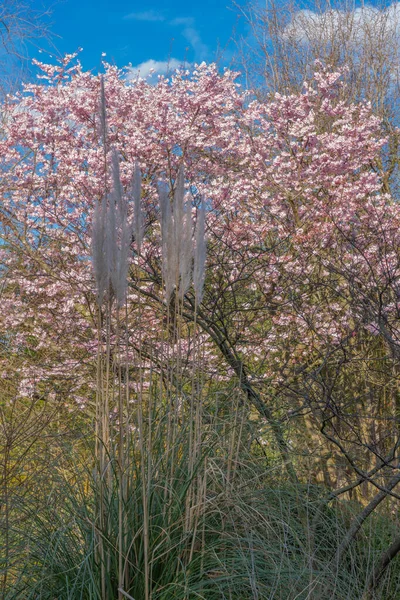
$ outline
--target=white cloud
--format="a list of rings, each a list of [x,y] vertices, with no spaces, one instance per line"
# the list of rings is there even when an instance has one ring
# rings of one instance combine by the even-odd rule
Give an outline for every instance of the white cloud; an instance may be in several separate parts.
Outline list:
[[[165,17],[161,12],[152,9],[142,12],[135,12],[128,14],[123,17],[124,20],[130,20],[148,22],[162,22],[170,26],[181,28],[181,33],[195,53],[195,60],[204,60],[207,56],[209,51],[207,45],[204,44],[198,31],[195,27],[195,21],[193,17],[178,17],[168,20]]]
[[[165,21],[165,17],[159,12],[151,9],[147,11],[130,13],[124,16],[123,19],[126,20],[146,21],[149,22],[161,22]]]
[[[197,60],[202,60],[207,57],[208,52],[208,48],[202,41],[199,33],[194,27],[194,19],[190,17],[179,17],[181,18],[176,18],[170,21],[170,25],[183,27],[182,32],[183,37],[186,39],[194,51]]]
[[[167,61],[157,61],[153,59],[150,59],[134,67],[130,67],[127,76],[127,80],[133,80],[138,77],[142,78],[146,78],[154,74],[159,75],[164,75],[174,71],[182,65],[182,61],[172,58]]]
[[[177,17],[179,18],[175,18],[170,21],[170,24],[176,26],[187,26],[185,27],[193,26],[195,20],[191,17]]]
[[[207,46],[203,43],[198,32],[194,28],[190,27],[185,27],[182,32],[182,34],[192,47],[195,53],[197,59],[202,60],[207,56],[208,50]]]
[[[380,35],[388,39],[392,36],[398,37],[400,33],[400,6],[395,3],[384,9],[380,10],[369,5],[361,7],[351,11],[329,10],[320,13],[316,13],[310,10],[300,10],[295,13],[291,21],[285,29],[283,37],[303,43],[312,43],[321,40],[333,39],[338,31],[347,32],[347,39],[352,40],[355,44],[361,43],[371,36]]]

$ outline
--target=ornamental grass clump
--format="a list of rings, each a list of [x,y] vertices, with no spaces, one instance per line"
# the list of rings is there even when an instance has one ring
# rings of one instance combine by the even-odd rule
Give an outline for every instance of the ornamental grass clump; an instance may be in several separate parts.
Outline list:
[[[140,256],[144,237],[144,219],[141,207],[142,184],[139,163],[135,161],[131,182],[125,195],[120,172],[120,156],[114,147],[109,150],[105,88],[101,78],[101,99],[100,116],[106,175],[111,174],[111,189],[94,208],[92,232],[92,255],[98,313],[98,344],[96,414],[96,450],[97,482],[95,486],[96,508],[96,560],[100,569],[101,600],[111,598],[109,572],[114,570],[115,554],[110,540],[115,539],[118,566],[117,585],[119,599],[126,597],[132,578],[127,562],[132,544],[131,536],[139,535],[143,543],[143,599],[150,600],[152,584],[151,535],[152,509],[150,493],[153,484],[154,426],[159,433],[163,418],[160,409],[166,410],[164,454],[168,457],[166,479],[161,487],[165,505],[162,512],[166,525],[169,518],[168,514],[174,504],[177,453],[181,445],[179,432],[189,413],[187,428],[189,457],[188,482],[183,504],[186,515],[182,522],[186,531],[189,525],[197,530],[202,514],[201,508],[207,482],[201,471],[201,402],[195,405],[193,393],[189,394],[191,407],[186,406],[183,385],[182,324],[181,312],[185,296],[193,280],[196,302],[200,300],[204,283],[205,251],[204,227],[205,213],[203,202],[198,211],[195,236],[193,223],[192,204],[185,194],[185,177],[183,165],[178,169],[174,189],[170,191],[162,182],[158,185],[161,234],[162,273],[165,288],[167,319],[177,329],[178,351],[162,350],[158,367],[161,371],[172,366],[174,373],[173,381],[168,378],[165,392],[161,394],[159,407],[153,406],[150,398],[144,393],[143,356],[143,342],[140,325],[144,308],[140,286],[133,280],[132,285],[136,287],[139,322],[135,336],[138,340],[137,356],[138,381],[133,399],[130,383],[129,349],[130,323],[128,317],[127,292],[130,253],[134,250]],[[141,484],[140,508],[143,518],[141,531],[133,531],[129,524],[130,492],[139,480]],[[117,506],[118,518],[117,534],[115,537],[114,502]],[[168,304],[175,289],[176,295],[173,309]],[[193,362],[192,386],[194,386],[196,368]],[[121,318],[121,308],[126,305],[125,318]],[[157,410],[158,416],[154,422],[153,410]],[[152,371],[156,365],[150,362],[149,367]],[[122,351],[124,345],[126,357]]]
[[[126,301],[127,283],[132,236],[134,230],[137,250],[140,254],[143,232],[143,218],[140,204],[141,190],[141,173],[136,161],[128,197],[125,197],[120,174],[120,159],[116,149],[111,148],[111,161],[112,189],[95,208],[92,231],[92,256],[98,304],[98,345],[96,401],[96,461],[98,486],[96,487],[98,534],[96,549],[101,575],[101,599],[106,600],[110,595],[107,582],[111,564],[112,554],[106,540],[110,539],[112,525],[110,521],[110,503],[113,495],[114,479],[117,483],[118,527],[118,598],[122,598],[125,585],[124,555],[126,550],[127,523],[126,506],[129,478],[126,469],[130,457],[128,408],[129,400],[129,367],[126,363],[125,376],[125,397],[122,382],[122,367],[120,319],[120,310]],[[106,170],[107,175],[107,121],[104,82],[101,77],[101,99],[100,118]],[[113,322],[112,306],[114,299],[116,306],[116,334],[115,339],[117,368],[117,384],[111,375],[110,364],[113,359],[111,346]],[[102,341],[102,322],[104,317],[106,326],[106,348],[104,353]],[[134,222],[128,219],[128,202],[133,199]],[[118,418],[115,424],[109,423],[113,415],[113,404]],[[105,299],[106,303],[103,317],[102,306]],[[127,320],[124,331],[128,332]]]

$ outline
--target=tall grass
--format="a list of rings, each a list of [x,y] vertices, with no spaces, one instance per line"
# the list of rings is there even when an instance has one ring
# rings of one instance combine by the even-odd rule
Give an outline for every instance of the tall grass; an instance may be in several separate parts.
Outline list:
[[[273,599],[361,599],[367,574],[374,560],[393,532],[394,525],[381,517],[372,519],[369,528],[353,547],[339,572],[325,569],[353,514],[360,509],[349,504],[321,508],[323,490],[312,486],[290,487],[279,481],[276,465],[267,466],[265,459],[256,460],[245,444],[252,427],[246,422],[239,440],[240,425],[234,431],[226,415],[207,425],[203,434],[204,451],[189,475],[189,429],[184,427],[177,435],[175,453],[165,454],[165,436],[168,430],[168,415],[164,412],[153,416],[159,425],[153,436],[151,481],[146,480],[148,556],[145,552],[144,507],[142,471],[139,453],[131,463],[129,488],[124,506],[126,541],[123,557],[124,580],[123,597],[137,600],[145,597],[146,591],[153,600],[172,598],[213,600],[223,598],[234,600]],[[100,600],[104,598],[101,557],[98,551],[98,539],[102,536],[107,565],[104,584],[106,598],[117,598],[119,585],[119,476],[117,467],[111,470],[111,489],[107,489],[108,504],[104,508],[107,518],[106,531],[99,531],[97,498],[99,493],[98,481],[92,470],[94,446],[88,435],[87,445],[80,453],[66,448],[58,467],[53,467],[53,487],[45,505],[37,513],[24,506],[25,532],[14,525],[11,535],[23,535],[26,547],[25,564],[11,579],[5,596],[6,600],[39,599]],[[376,598],[395,600],[399,593],[399,572],[391,568]],[[318,511],[319,517],[314,539],[310,540],[310,530]],[[230,451],[237,443],[240,447],[238,462]],[[230,461],[232,470],[229,479],[227,475]],[[218,434],[225,429],[226,438]],[[192,494],[195,480],[197,493]]]

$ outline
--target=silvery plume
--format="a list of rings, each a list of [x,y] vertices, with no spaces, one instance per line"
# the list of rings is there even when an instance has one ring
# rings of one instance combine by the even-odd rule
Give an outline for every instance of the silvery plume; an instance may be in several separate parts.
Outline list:
[[[205,205],[203,199],[197,212],[196,233],[196,242],[194,255],[193,283],[197,304],[200,304],[202,299],[204,287],[205,275],[206,249],[205,226]]]
[[[136,160],[134,168],[134,173],[131,186],[131,191],[133,199],[134,213],[134,230],[137,253],[140,254],[141,250],[141,245],[143,240],[144,228],[144,222],[143,213],[141,207],[141,174],[139,166]]]
[[[184,170],[181,166],[178,172],[174,195],[173,208],[174,206],[173,220],[174,256],[173,261],[175,281],[176,285],[182,297],[186,293],[190,286],[193,253],[192,226],[192,214],[190,201],[185,201],[184,174]]]
[[[184,178],[184,170],[180,167],[177,177],[173,200],[173,212],[171,206],[168,190],[165,183],[159,185],[159,200],[161,212],[162,258],[163,278],[165,286],[166,297],[168,301],[175,288],[183,297],[190,287],[193,262],[194,257],[193,283],[198,302],[200,302],[203,293],[206,246],[204,235],[205,221],[205,208],[203,202],[198,212],[196,232],[196,244],[194,250],[192,209],[190,201],[185,201]]]
[[[185,203],[184,214],[184,219],[182,225],[182,237],[180,247],[179,265],[180,285],[180,292],[183,297],[190,287],[193,255],[193,230],[192,209],[191,204],[189,201]]]
[[[108,262],[106,246],[106,242],[105,225],[107,217],[107,199],[105,195],[101,202],[97,202],[94,212],[92,231],[92,249],[93,267],[95,278],[97,293],[97,300],[99,305],[103,303],[103,298],[108,286],[108,277],[109,273],[108,268]]]
[[[123,190],[120,177],[119,160],[118,154],[114,148],[112,155],[113,190],[110,198],[108,227],[109,231],[108,238],[109,249],[108,249],[111,285],[118,305],[122,305],[125,301],[127,285],[127,276],[129,264],[129,253],[132,235],[132,224],[128,220],[128,208],[127,203],[123,195]]]
[[[173,222],[174,240],[176,252],[177,263],[176,267],[178,269],[181,256],[183,239],[183,223],[185,199],[184,178],[184,170],[181,166],[178,171],[175,186],[173,201]]]
[[[123,304],[126,298],[127,282],[127,276],[129,264],[129,253],[131,244],[133,225],[128,220],[128,205],[123,193],[120,175],[118,153],[113,149],[112,154],[112,192],[96,207],[93,221],[92,244],[93,266],[96,282],[98,303],[102,303],[104,296],[112,291],[119,306]],[[140,171],[135,168],[132,187],[140,192]],[[136,202],[140,203],[140,197]]]
[[[173,211],[171,211],[171,207],[168,190],[165,183],[159,184],[159,199],[161,214],[162,252],[163,276],[167,301],[169,300],[174,289],[178,289],[181,274],[182,256],[184,245],[184,223],[185,209],[184,172],[182,167],[178,171],[173,199]]]
[[[168,189],[166,183],[163,181],[158,184],[158,191],[160,208],[161,220],[162,255],[162,272],[166,293],[167,302],[168,301],[172,293],[176,280],[173,257],[173,247],[174,249],[173,236],[174,228]]]

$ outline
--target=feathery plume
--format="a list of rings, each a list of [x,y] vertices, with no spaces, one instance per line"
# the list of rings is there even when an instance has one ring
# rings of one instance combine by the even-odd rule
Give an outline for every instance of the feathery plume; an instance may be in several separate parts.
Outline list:
[[[126,218],[121,227],[121,236],[120,247],[117,258],[117,279],[114,287],[114,291],[118,305],[121,305],[125,302],[127,289],[127,280],[129,264],[129,255],[132,233],[132,227],[128,222]]]
[[[141,208],[141,174],[139,165],[136,160],[134,168],[133,183],[132,181],[134,208],[134,216],[135,238],[137,250],[138,254],[140,254],[143,237],[144,229],[144,223],[143,214]]]
[[[190,286],[193,261],[193,224],[191,204],[189,201],[185,202],[184,179],[184,170],[180,167],[177,177],[173,200],[173,213],[171,209],[168,191],[166,184],[159,184],[159,200],[161,212],[162,250],[162,266],[166,297],[168,301],[174,288],[178,288],[182,298]],[[200,303],[203,291],[206,247],[204,234],[205,222],[205,206],[202,202],[197,215],[195,261],[193,276],[193,280],[196,296]]]
[[[181,248],[183,236],[183,228],[184,206],[185,201],[184,178],[184,170],[181,166],[178,171],[175,188],[173,206],[174,234],[174,239],[177,261],[177,270],[179,267],[178,265],[181,254]],[[178,271],[175,276],[178,276]]]
[[[118,305],[122,305],[126,299],[127,282],[127,278],[129,263],[129,252],[131,244],[132,230],[132,225],[128,220],[128,206],[123,194],[123,190],[120,175],[119,159],[117,151],[113,149],[112,156],[113,190],[110,198],[109,217],[108,224],[110,228],[109,243],[110,269],[110,277],[114,294]],[[138,184],[140,188],[140,179]]]
[[[103,298],[107,288],[108,271],[107,260],[107,256],[105,244],[105,227],[107,208],[106,197],[103,197],[102,201],[97,203],[95,208],[93,220],[92,233],[92,247],[93,267],[97,291],[97,300],[99,304],[102,304]]]
[[[194,256],[194,261],[193,282],[197,303],[200,304],[202,299],[204,287],[205,273],[206,250],[205,227],[205,205],[203,199],[197,212],[196,233],[196,244]]]
[[[110,287],[115,290],[117,283],[117,276],[116,272],[117,262],[117,252],[116,209],[114,195],[110,193],[109,198],[105,232],[106,253],[107,257],[108,281]]]
[[[93,219],[92,246],[93,266],[96,284],[98,304],[102,304],[104,295],[113,292],[117,302],[120,306],[126,300],[127,276],[129,264],[129,253],[133,226],[128,221],[128,205],[124,197],[120,174],[119,156],[117,150],[113,147],[111,156],[112,190],[108,197],[104,196],[102,202],[96,206]],[[102,75],[100,81],[100,118],[104,145],[106,143],[107,125],[104,80]],[[135,168],[135,189],[139,189],[139,201],[140,199],[140,173]]]
[[[174,247],[174,223],[171,208],[168,190],[167,186],[165,182],[160,182],[158,186],[159,201],[161,212],[161,224],[162,246],[162,270],[165,287],[166,299],[169,300],[176,282]]]
[[[113,292],[118,304],[122,305],[125,300],[127,285],[127,276],[129,264],[129,253],[133,226],[128,220],[127,203],[124,199],[120,177],[118,154],[113,150],[112,157],[113,189],[108,198],[104,197],[101,204],[96,207],[93,220],[92,247],[93,265],[97,290],[97,298],[100,305],[103,301],[104,295]]]
[[[180,280],[180,291],[183,297],[190,287],[193,251],[193,228],[191,204],[190,202],[185,202],[185,215],[183,227],[183,234],[181,242],[179,262]]]
[[[118,210],[121,212],[123,212],[125,208],[124,204],[125,204],[123,196],[122,184],[121,183],[120,173],[119,158],[117,150],[114,147],[111,154],[112,172],[113,188],[112,193],[113,191],[114,200]]]

